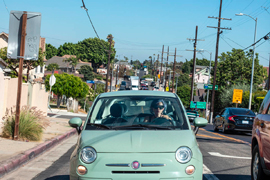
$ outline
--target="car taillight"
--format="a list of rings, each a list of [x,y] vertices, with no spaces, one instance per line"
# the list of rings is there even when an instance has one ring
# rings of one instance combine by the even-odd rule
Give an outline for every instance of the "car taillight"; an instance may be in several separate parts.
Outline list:
[[[234,115],[227,118],[230,119],[228,120],[235,122],[234,117],[236,117],[236,115]]]

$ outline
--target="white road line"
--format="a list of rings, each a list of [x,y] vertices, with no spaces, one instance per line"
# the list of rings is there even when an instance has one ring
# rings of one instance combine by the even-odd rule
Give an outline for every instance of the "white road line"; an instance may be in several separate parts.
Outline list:
[[[241,157],[235,156],[223,155],[217,152],[208,152],[210,155],[220,157],[230,158],[241,159],[245,159],[249,160],[252,158],[250,157]]]
[[[211,171],[207,166],[203,164],[203,176],[208,180],[219,180]]]

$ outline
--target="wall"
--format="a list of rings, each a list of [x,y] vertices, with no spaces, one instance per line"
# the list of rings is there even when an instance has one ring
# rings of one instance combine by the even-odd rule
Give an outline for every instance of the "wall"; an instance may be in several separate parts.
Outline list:
[[[41,86],[42,85],[38,83],[34,84],[24,83],[22,85],[21,103],[21,107],[25,105],[34,106],[46,114],[47,112],[47,108],[48,94],[45,90],[45,88]],[[1,120],[5,113],[7,108],[9,109],[15,107],[16,105],[17,99],[17,95],[18,79],[16,78],[12,78],[5,76],[3,76],[0,72],[0,118]]]

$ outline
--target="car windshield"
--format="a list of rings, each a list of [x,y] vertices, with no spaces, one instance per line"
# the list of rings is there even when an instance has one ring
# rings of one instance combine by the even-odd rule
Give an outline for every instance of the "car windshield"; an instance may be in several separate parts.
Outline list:
[[[235,115],[254,115],[256,114],[252,111],[248,109],[242,109],[238,108],[240,109],[231,109],[231,113]]]
[[[162,129],[163,130],[182,130],[189,129],[186,119],[185,112],[177,98],[159,97],[129,96],[131,97],[119,97],[101,98],[96,101],[89,118],[87,128],[85,129],[96,129],[109,130],[113,129],[152,130]]]

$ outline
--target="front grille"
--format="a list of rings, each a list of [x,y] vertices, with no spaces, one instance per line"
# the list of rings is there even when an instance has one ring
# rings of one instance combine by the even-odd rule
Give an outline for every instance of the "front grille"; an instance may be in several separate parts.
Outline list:
[[[159,171],[112,171],[113,174],[158,174],[161,172]]]

